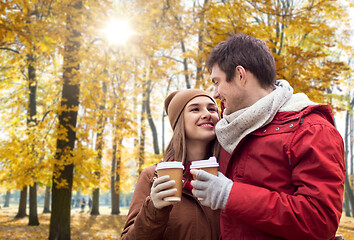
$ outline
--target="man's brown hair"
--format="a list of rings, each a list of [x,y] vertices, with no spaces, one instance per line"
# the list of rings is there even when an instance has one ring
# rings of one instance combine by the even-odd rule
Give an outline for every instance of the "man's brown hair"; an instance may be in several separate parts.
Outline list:
[[[261,86],[266,89],[271,87],[275,84],[276,76],[276,70],[274,58],[270,50],[263,41],[252,36],[241,33],[237,33],[230,36],[225,40],[216,45],[212,50],[206,64],[210,73],[216,63],[222,71],[226,73],[226,81],[230,82],[235,75],[235,70],[237,66],[241,66],[252,73],[258,80]]]

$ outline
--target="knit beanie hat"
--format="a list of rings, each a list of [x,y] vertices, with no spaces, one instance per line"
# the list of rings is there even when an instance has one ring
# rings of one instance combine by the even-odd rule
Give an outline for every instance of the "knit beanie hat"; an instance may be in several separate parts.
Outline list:
[[[186,90],[181,90],[175,91],[169,94],[169,95],[165,100],[164,104],[165,106],[165,110],[169,118],[170,123],[173,130],[174,130],[177,120],[187,103],[195,97],[204,96],[209,97],[215,104],[215,101],[209,93],[203,90],[199,89],[184,89]]]

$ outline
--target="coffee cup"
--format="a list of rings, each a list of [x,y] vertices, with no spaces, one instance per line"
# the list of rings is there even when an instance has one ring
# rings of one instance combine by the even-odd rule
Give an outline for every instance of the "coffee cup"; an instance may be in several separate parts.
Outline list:
[[[190,170],[191,169],[201,169],[207,172],[217,176],[218,169],[219,165],[215,157],[210,157],[209,159],[205,160],[200,160],[191,162]],[[195,179],[194,175],[193,178]]]
[[[183,166],[182,162],[172,161],[170,162],[162,162],[158,163],[156,169],[159,178],[160,177],[166,175],[170,175],[170,180],[175,180],[175,185],[170,188],[171,189],[176,188],[178,192],[174,195],[169,197],[165,197],[164,200],[166,201],[173,202],[177,202],[181,201],[182,191],[182,179],[184,166]]]
[[[192,161],[191,164],[190,169],[201,169],[207,172],[216,176],[217,176],[218,169],[219,165],[215,157],[210,157],[209,159],[205,160]],[[193,179],[195,180],[196,178],[197,177],[193,175]],[[203,200],[203,198],[198,198],[199,201]]]

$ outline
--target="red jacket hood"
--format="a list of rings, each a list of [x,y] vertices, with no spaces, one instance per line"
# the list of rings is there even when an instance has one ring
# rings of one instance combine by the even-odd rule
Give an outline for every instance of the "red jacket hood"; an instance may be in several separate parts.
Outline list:
[[[298,112],[294,111],[284,112],[279,112],[275,117],[272,122],[281,122],[292,119],[296,117],[300,118],[308,115],[311,113],[317,113],[319,114],[330,123],[334,126],[335,126],[334,121],[334,119],[330,105],[311,105],[307,107]]]

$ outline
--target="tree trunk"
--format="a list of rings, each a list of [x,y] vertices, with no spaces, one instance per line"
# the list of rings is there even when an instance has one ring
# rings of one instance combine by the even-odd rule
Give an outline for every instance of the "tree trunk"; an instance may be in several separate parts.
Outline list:
[[[165,148],[165,118],[167,115],[165,109],[163,109],[162,116],[162,121],[161,119],[162,123],[162,151],[164,154]],[[167,97],[172,79],[170,77],[169,79],[166,92],[166,97]]]
[[[153,119],[152,116],[150,104],[150,98],[152,89],[151,88],[151,81],[148,82],[146,101],[146,105],[145,108],[147,116],[148,121],[151,129],[153,140],[154,154],[160,154],[159,149],[158,138],[157,129]]]
[[[11,194],[12,193],[8,190],[7,190],[5,198],[5,201],[3,207],[9,207],[10,200]]]
[[[98,187],[93,191],[92,196],[92,206],[91,210],[90,215],[99,215],[99,200],[100,188]],[[98,153],[97,160],[99,165],[101,165],[102,151],[102,142],[103,128],[100,128],[98,135],[97,133],[96,144]],[[99,181],[100,177],[100,171],[97,171],[94,173],[98,179]],[[100,122],[99,124],[101,124]]]
[[[354,216],[354,198],[352,190],[350,185],[347,171],[346,170],[345,177],[345,212],[347,217],[350,217],[350,208],[353,216]],[[344,141],[345,147],[345,165],[347,169],[348,167],[349,154],[348,143],[349,139],[350,141],[349,127],[350,115],[349,111],[346,112],[345,131]]]
[[[350,173],[353,174],[354,174],[353,169],[353,163],[354,155],[353,151],[354,151],[353,145],[354,139],[354,127],[353,120],[354,122],[353,113],[351,113],[349,117],[349,131],[348,135],[349,139],[348,138],[350,145],[350,158],[348,157],[347,165],[348,164],[350,164],[349,169],[350,167]],[[348,193],[350,201],[350,205],[351,209],[352,217],[354,217],[354,198],[352,188],[353,186],[350,185],[350,182],[348,177],[347,178],[348,182],[347,184],[350,189],[350,191],[348,191]],[[350,103],[350,109],[353,109],[354,107],[354,97],[352,97],[352,99]],[[346,173],[348,174],[348,170]]]
[[[186,57],[184,57],[183,60],[184,76],[185,76],[186,88],[189,89],[191,88],[190,80],[189,79],[189,75],[188,62]],[[181,49],[183,54],[187,53],[186,52],[185,44],[183,40],[181,42]]]
[[[66,132],[66,138],[60,137],[57,140],[55,160],[57,161],[54,165],[52,194],[52,211],[50,221],[49,240],[71,240],[70,227],[70,215],[72,194],[73,172],[74,164],[69,160],[75,145],[77,117],[79,105],[80,84],[79,73],[80,39],[81,34],[76,28],[82,25],[74,21],[81,16],[80,10],[83,6],[81,1],[71,1],[67,8],[68,12],[66,18],[67,35],[64,50],[63,73],[63,85],[61,101],[61,112],[59,112],[59,121],[58,132]],[[57,186],[65,182],[64,186]]]
[[[73,164],[69,165],[66,165],[63,170],[54,170],[60,173],[60,180],[66,179],[69,186],[64,188],[65,187],[59,188],[57,187],[58,183],[54,183],[54,181],[59,181],[59,179],[53,179],[52,196],[52,211],[50,221],[50,225],[49,240],[62,240],[71,239],[70,230],[70,220],[71,198],[72,178]]]
[[[100,170],[102,161],[103,153],[103,144],[104,146],[103,136],[105,125],[105,121],[106,121],[104,116],[105,106],[105,98],[107,90],[107,88],[105,83],[103,80],[102,85],[103,101],[100,105],[99,110],[100,118],[98,124],[98,130],[96,140],[96,151],[98,152],[97,157],[97,162],[99,167],[99,171],[94,172],[98,179],[98,183],[100,180]],[[93,191],[92,198],[92,202],[91,215],[99,215],[99,195],[100,191],[99,186]],[[107,71],[105,68],[105,73],[107,73]]]
[[[81,194],[81,190],[79,189],[76,194],[75,201],[75,208],[79,208],[80,206]]]
[[[50,186],[46,186],[45,191],[45,195],[44,204],[43,213],[48,213],[52,212],[50,210],[50,192],[51,188]]]
[[[90,215],[100,215],[99,210],[99,194],[100,188],[96,188],[93,192],[92,197],[92,207]]]
[[[133,111],[135,114],[135,120],[137,124],[139,120],[138,115],[138,100],[136,94],[133,94]],[[134,145],[134,149],[136,149],[139,143],[138,134],[136,134],[138,133],[134,134],[134,142],[133,140]],[[136,78],[134,78],[134,92],[137,92],[139,88]]]
[[[122,142],[122,138],[118,139],[117,133],[115,130],[115,135],[113,143],[113,155],[112,159],[111,176],[111,199],[112,209],[111,213],[112,215],[116,215],[120,214],[120,194],[119,196],[120,190],[120,177],[119,173],[121,161],[121,151],[119,146],[121,146]]]
[[[205,0],[201,10],[199,13],[199,18],[198,37],[198,49],[196,67],[196,81],[195,88],[200,88],[200,86],[204,86],[205,84],[204,77],[203,72],[204,74],[203,68],[203,64],[206,60],[204,59],[203,54],[205,53],[204,48],[204,42],[205,22],[205,6],[208,2],[208,0]]]
[[[37,114],[36,109],[36,94],[37,88],[36,73],[34,65],[34,57],[32,53],[27,56],[28,66],[28,78],[29,98],[28,111],[27,126],[28,130],[32,128],[37,125],[36,114]],[[38,226],[39,222],[37,212],[37,183],[35,182],[30,186],[29,195],[29,221],[28,225],[33,226]],[[31,147],[32,151],[32,157],[37,159],[37,154],[35,153],[34,146],[35,143],[31,143],[34,145]]]
[[[161,132],[162,132],[161,137],[162,139],[161,138],[162,142],[161,140],[162,144],[162,151],[164,154],[165,148],[165,117],[167,116],[165,112],[165,110],[163,110],[162,114],[162,118],[161,120],[162,124],[161,128],[162,126]]]
[[[21,191],[20,196],[19,207],[17,215],[16,214],[15,218],[23,218],[27,216],[26,212],[27,204],[27,186],[25,186]]]
[[[99,125],[101,125],[97,134],[96,141],[96,150],[98,151],[97,160],[99,166],[101,165],[102,155],[102,141],[103,141],[102,137],[103,133],[103,129],[101,121],[102,120],[101,118]],[[99,215],[99,197],[100,191],[99,186],[93,191],[92,196],[92,206],[91,210],[90,215]],[[94,173],[98,179],[99,182],[100,176],[100,170],[96,171]]]
[[[37,184],[35,181],[31,187],[30,185],[29,201],[30,199],[29,206],[29,221],[28,225],[31,226],[36,226],[40,225],[39,222],[37,212]]]
[[[347,191],[345,191],[344,196],[345,196],[344,201],[344,206],[345,216],[349,217],[351,216],[350,209],[351,208],[350,205],[349,197]]]
[[[354,174],[354,163],[353,165],[354,157],[354,152],[353,154],[354,148],[354,119],[353,115],[350,115],[350,120],[349,118],[350,124],[349,140],[350,144],[350,158],[348,162],[351,174]],[[352,110],[354,106],[351,106]],[[353,207],[354,209],[354,206]]]
[[[140,175],[143,169],[142,168],[142,167],[144,163],[145,142],[145,119],[146,93],[146,87],[144,83],[143,97],[143,101],[142,104],[140,124],[141,124],[140,129],[139,149],[138,152],[138,174]]]
[[[350,200],[345,202],[346,204],[346,216],[349,217],[354,216],[354,198],[353,193],[350,186],[348,176],[348,174],[345,175],[345,179],[346,199]],[[351,216],[350,214],[351,212]]]
[[[115,181],[116,173],[116,166],[117,160],[116,162],[117,154],[117,131],[113,131],[115,132],[114,137],[113,144],[113,148],[111,170],[111,211],[111,215],[118,215],[119,213],[119,201],[117,205],[117,197],[119,197],[116,193]]]

